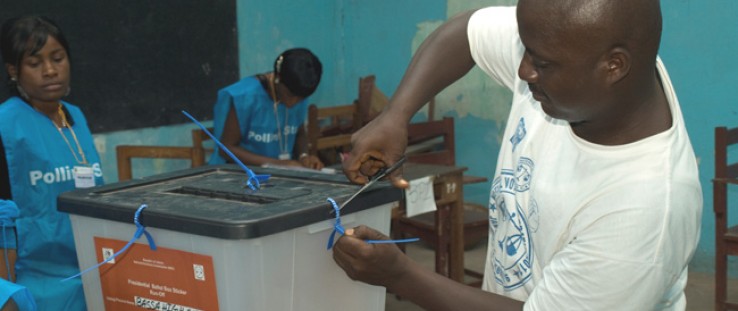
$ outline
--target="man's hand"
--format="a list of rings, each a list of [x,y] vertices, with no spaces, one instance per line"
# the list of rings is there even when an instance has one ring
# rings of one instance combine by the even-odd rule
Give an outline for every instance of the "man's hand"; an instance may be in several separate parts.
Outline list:
[[[347,274],[351,279],[361,281],[369,284],[386,287],[395,282],[401,278],[409,259],[395,244],[369,244],[364,240],[388,240],[388,237],[373,229],[365,226],[360,226],[353,229],[347,229],[345,235],[338,239],[334,247],[333,257],[336,262]]]
[[[403,156],[407,143],[407,123],[400,118],[387,113],[383,113],[352,135],[352,150],[348,157],[344,159],[343,164],[344,172],[350,181],[359,184],[364,184],[382,168],[391,166]],[[388,175],[394,186],[401,188],[407,188],[408,184],[402,177],[400,169]]]

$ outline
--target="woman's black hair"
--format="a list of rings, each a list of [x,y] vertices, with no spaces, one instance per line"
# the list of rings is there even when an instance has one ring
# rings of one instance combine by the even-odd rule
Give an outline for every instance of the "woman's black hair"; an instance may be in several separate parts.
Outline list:
[[[61,30],[55,22],[48,18],[43,16],[23,16],[10,19],[3,23],[0,33],[0,54],[5,64],[9,64],[19,68],[22,60],[25,55],[33,55],[39,51],[46,43],[48,36],[55,38],[64,48],[68,56],[71,60],[71,55],[68,43],[64,35]],[[8,86],[11,94],[18,95],[16,82],[11,80],[8,75]]]
[[[322,73],[322,65],[318,58],[309,50],[304,48],[294,48],[285,51],[276,58],[274,65],[274,71],[279,78],[279,82],[285,85],[295,96],[306,97],[312,94],[316,89],[320,81]]]

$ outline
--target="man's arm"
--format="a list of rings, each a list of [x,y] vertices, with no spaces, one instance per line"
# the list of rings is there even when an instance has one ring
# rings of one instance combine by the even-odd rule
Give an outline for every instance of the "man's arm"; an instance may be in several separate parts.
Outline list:
[[[345,235],[338,240],[334,249],[334,259],[347,273],[350,278],[374,285],[384,286],[389,290],[405,299],[409,300],[427,310],[465,310],[469,311],[482,310],[522,310],[523,302],[481,290],[452,280],[436,273],[420,265],[401,252],[395,244],[368,244],[364,240],[380,240],[389,238],[368,227],[361,226],[356,228],[347,230]]]
[[[407,123],[416,112],[435,95],[466,74],[473,68],[475,64],[472,58],[467,33],[467,25],[474,11],[469,11],[453,17],[437,29],[422,43],[413,57],[396,91],[388,104],[388,109],[390,114],[398,113],[404,117]]]
[[[442,25],[425,40],[414,56],[398,88],[385,111],[352,136],[353,151],[344,164],[344,171],[352,182],[363,183],[380,168],[394,163],[403,155],[407,142],[407,127],[411,118],[430,98],[467,73],[475,64],[471,55],[467,32],[467,25],[473,12],[466,12],[451,19]],[[393,244],[368,244],[364,240],[389,239],[375,230],[362,226],[347,231],[337,242],[334,249],[334,259],[350,278],[371,284],[382,286],[428,310],[522,310],[523,302],[491,293],[453,281],[415,263]],[[393,183],[399,187],[406,187],[407,183],[398,175],[393,175]]]
[[[374,175],[378,169],[392,164],[403,155],[407,142],[407,125],[414,114],[435,95],[468,72],[475,64],[471,54],[466,30],[469,19],[473,12],[466,12],[451,19],[436,30],[423,42],[414,56],[400,84],[391,99],[386,110],[371,122],[352,136],[353,149],[351,155],[344,163],[344,171],[351,182],[364,183],[368,176]],[[391,177],[396,186],[405,187],[406,183],[401,178],[398,172]]]

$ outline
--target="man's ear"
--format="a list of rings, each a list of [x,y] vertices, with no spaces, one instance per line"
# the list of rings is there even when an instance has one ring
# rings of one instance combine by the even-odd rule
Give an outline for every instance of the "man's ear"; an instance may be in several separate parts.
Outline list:
[[[17,81],[18,75],[17,69],[16,66],[9,64],[6,63],[5,66],[8,73],[12,80],[13,80]]]
[[[613,84],[618,82],[628,75],[631,68],[631,57],[630,52],[626,49],[622,47],[616,47],[611,49],[608,55],[606,62],[604,62],[605,67],[607,67],[603,69],[607,72],[606,77],[608,83]]]

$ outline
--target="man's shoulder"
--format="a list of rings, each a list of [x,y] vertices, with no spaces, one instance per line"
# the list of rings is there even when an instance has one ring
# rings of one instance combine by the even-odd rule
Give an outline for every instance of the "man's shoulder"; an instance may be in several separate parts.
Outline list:
[[[473,18],[480,18],[480,21],[491,24],[500,23],[501,21],[508,22],[511,20],[514,22],[516,21],[516,6],[490,6],[478,9],[472,14]]]

